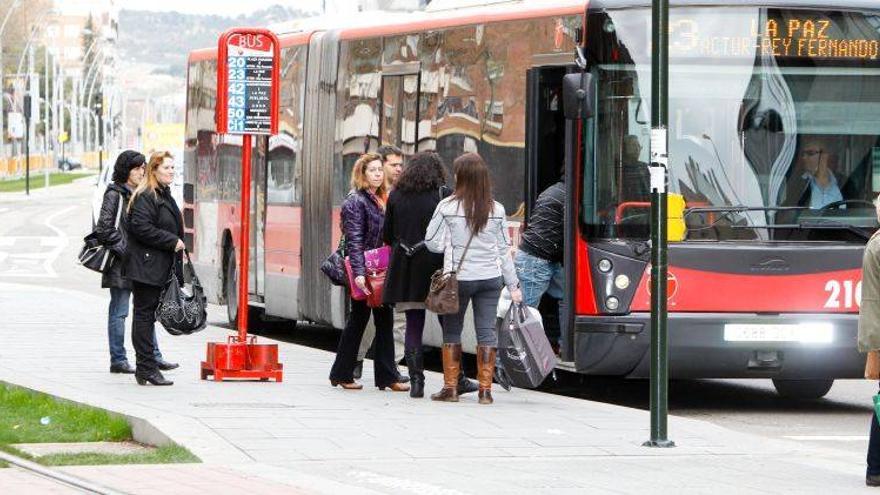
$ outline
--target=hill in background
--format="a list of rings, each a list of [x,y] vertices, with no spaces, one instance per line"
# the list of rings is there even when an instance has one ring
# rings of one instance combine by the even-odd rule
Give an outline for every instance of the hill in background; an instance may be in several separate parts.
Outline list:
[[[156,74],[165,74],[175,77],[186,77],[186,59],[189,52],[195,49],[215,46],[219,35],[228,28],[239,26],[265,26],[269,24],[310,16],[315,13],[301,11],[295,8],[277,5],[248,14],[236,17],[226,17],[215,15],[192,15],[173,12],[160,12],[129,10],[120,10],[118,35],[119,67],[124,67],[128,64],[146,64],[154,67],[152,72]]]

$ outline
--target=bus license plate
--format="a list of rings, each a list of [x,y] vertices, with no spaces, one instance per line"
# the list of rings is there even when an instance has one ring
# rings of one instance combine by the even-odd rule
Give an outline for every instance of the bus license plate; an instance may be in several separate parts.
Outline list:
[[[791,342],[814,343],[830,343],[833,339],[833,326],[829,323],[800,323],[796,324],[724,324],[724,340],[728,342]]]

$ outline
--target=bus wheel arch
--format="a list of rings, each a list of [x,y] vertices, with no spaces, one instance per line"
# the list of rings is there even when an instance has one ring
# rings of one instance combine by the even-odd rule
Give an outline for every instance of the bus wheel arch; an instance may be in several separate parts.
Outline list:
[[[772,382],[777,392],[783,397],[797,399],[818,399],[823,397],[830,391],[835,379],[790,380],[784,379],[773,379]]]

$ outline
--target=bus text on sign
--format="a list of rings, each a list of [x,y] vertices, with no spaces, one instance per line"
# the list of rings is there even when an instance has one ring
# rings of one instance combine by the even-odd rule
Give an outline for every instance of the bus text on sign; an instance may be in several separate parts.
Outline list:
[[[277,132],[277,95],[272,92],[277,91],[279,52],[278,40],[273,34],[259,30],[238,31],[233,29],[222,37],[219,47],[219,57],[223,65],[218,72],[218,84],[220,96],[216,110],[219,133],[272,135]]]
[[[711,17],[704,14],[679,16],[672,14],[670,21],[670,56],[675,57],[721,57],[757,55],[794,59],[854,60],[873,61],[880,60],[880,37],[874,32],[835,23],[825,13],[806,11],[771,11],[768,19],[759,19],[750,15],[727,15],[721,25],[717,16]]]

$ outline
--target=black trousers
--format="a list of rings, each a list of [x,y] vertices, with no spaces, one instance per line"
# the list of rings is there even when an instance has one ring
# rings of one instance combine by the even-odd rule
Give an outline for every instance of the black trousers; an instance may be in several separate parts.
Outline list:
[[[869,443],[867,455],[867,475],[874,476],[880,475],[880,424],[877,417],[876,411],[872,411],[872,417],[870,431]]]
[[[162,288],[133,281],[133,308],[132,341],[136,356],[136,367],[138,376],[146,376],[158,370],[155,357],[155,312],[158,305]]]
[[[374,352],[374,380],[377,387],[389,386],[397,381],[397,371],[394,361],[393,318],[393,311],[390,306],[383,306],[379,308],[370,308],[365,301],[359,301],[351,300],[351,309],[347,323],[340,336],[336,357],[330,372],[330,380],[342,382],[352,382],[358,351],[364,331],[372,313],[376,330],[373,346]]]

